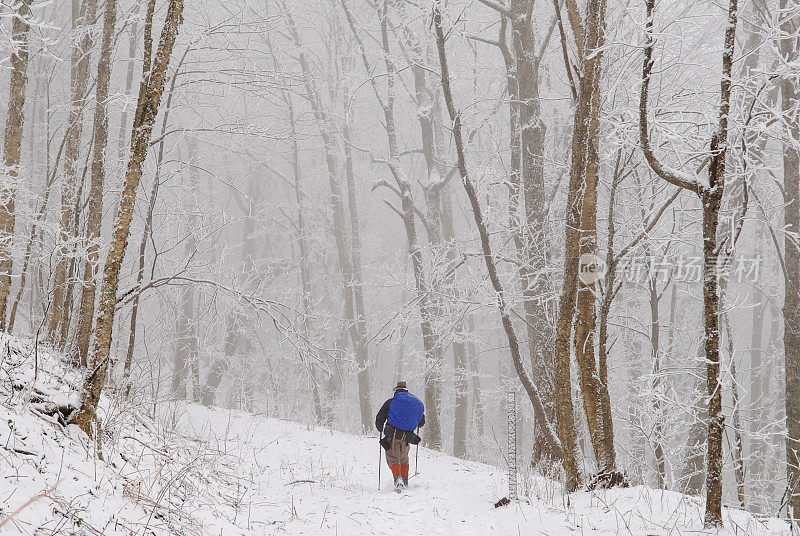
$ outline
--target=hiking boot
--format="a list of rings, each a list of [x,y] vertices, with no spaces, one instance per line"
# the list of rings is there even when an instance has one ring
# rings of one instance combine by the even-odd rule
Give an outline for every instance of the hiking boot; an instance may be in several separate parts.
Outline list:
[[[403,483],[404,487],[408,487],[409,482],[408,478],[404,478],[406,477],[402,478]]]
[[[404,487],[404,482],[401,476],[397,476],[394,481],[395,486],[395,490],[397,493],[401,493]]]

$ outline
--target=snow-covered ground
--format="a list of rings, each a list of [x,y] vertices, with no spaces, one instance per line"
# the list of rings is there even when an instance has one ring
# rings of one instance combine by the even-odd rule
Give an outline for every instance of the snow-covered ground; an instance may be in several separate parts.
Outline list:
[[[465,461],[421,448],[419,454],[419,474],[411,479],[411,488],[399,496],[393,491],[388,470],[383,465],[381,491],[377,490],[378,440],[250,414],[183,403],[162,404],[154,419],[112,397],[104,401],[104,425],[113,436],[103,444],[104,462],[95,458],[96,445],[73,426],[64,427],[49,414],[76,401],[68,395],[80,378],[52,355],[39,351],[39,373],[35,374],[36,353],[31,342],[0,338],[0,524],[0,534],[56,535],[249,535],[278,534],[374,535],[383,534],[426,535],[681,535],[702,533],[702,504],[698,499],[673,492],[634,488],[562,495],[558,484],[543,478],[530,478],[520,486],[529,496],[518,503],[495,509],[494,503],[508,493],[505,473],[496,467]],[[726,509],[724,535],[790,535],[788,525],[776,519],[758,519],[740,510]],[[41,497],[8,519],[11,514],[42,493]]]

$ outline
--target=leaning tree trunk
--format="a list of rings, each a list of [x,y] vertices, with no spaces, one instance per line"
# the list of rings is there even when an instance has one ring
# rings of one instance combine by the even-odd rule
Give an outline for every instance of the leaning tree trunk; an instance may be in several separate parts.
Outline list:
[[[86,238],[88,247],[83,276],[83,284],[79,312],[80,316],[77,339],[77,361],[84,367],[88,365],[88,350],[92,331],[95,303],[97,266],[99,261],[99,243],[101,231],[105,174],[104,159],[108,141],[108,123],[107,104],[111,74],[111,59],[116,18],[116,0],[106,0],[100,56],[98,63],[98,70],[93,134],[94,140],[91,170]]]
[[[145,272],[146,254],[148,242],[151,238],[153,223],[153,218],[161,182],[161,168],[164,158],[165,142],[164,138],[168,124],[176,82],[177,82],[181,67],[189,51],[188,47],[177,66],[171,82],[162,122],[160,139],[156,162],[156,170],[150,195],[138,252],[138,266],[135,290],[131,307],[128,341],[127,350],[123,368],[123,383],[126,396],[131,392],[130,376],[134,353],[136,346],[138,321],[141,298],[141,289]],[[148,15],[152,21],[152,11],[148,10]],[[94,289],[92,289],[92,299],[94,294]]]
[[[13,264],[13,240],[15,224],[15,199],[18,181],[24,120],[24,109],[26,94],[28,61],[29,57],[29,38],[31,7],[33,0],[20,0],[12,25],[12,37],[16,47],[12,53],[10,62],[12,69],[4,143],[3,163],[5,168],[5,175],[0,183],[0,331],[5,330],[7,303],[11,285],[11,275]]]
[[[92,363],[93,369],[85,380],[83,401],[74,421],[88,434],[92,435],[92,422],[97,418],[96,411],[105,382],[110,358],[112,331],[117,303],[117,292],[121,266],[126,250],[137,192],[154,124],[159,108],[172,52],[182,20],[183,0],[170,0],[157,52],[153,63],[152,72],[148,69],[141,85],[136,116],[132,130],[131,153],[119,208],[115,218],[113,240],[105,263]],[[146,43],[146,55],[150,52]]]
[[[441,72],[443,95],[452,125],[452,131],[457,157],[457,167],[469,200],[475,222],[479,232],[482,250],[490,281],[497,296],[501,320],[509,345],[515,369],[538,414],[544,416],[544,410],[541,397],[536,386],[532,383],[525,369],[520,352],[518,339],[509,313],[510,309],[491,248],[489,233],[484,219],[477,192],[468,173],[465,150],[463,140],[461,118],[455,107],[451,86],[445,46],[445,41],[440,0],[435,1],[433,19]],[[553,448],[560,448],[559,437],[551,425],[546,428],[548,440],[554,443]],[[577,479],[571,479],[568,483],[568,491],[573,491],[578,485]],[[573,468],[567,468],[568,477],[578,475],[577,465]],[[566,465],[570,459],[566,452],[564,459]]]

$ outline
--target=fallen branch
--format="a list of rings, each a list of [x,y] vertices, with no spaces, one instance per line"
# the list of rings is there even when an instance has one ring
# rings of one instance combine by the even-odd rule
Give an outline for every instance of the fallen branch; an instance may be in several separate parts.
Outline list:
[[[4,448],[9,451],[17,453],[22,455],[26,455],[38,457],[40,456],[40,454],[35,452],[24,449],[6,446],[7,445],[3,445],[3,449]],[[2,526],[1,523],[0,526]]]

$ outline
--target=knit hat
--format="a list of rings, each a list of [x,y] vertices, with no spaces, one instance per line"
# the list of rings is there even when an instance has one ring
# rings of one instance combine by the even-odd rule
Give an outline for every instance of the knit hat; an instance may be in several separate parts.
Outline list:
[[[407,389],[407,385],[405,381],[398,381],[398,382],[394,390],[395,390],[395,392],[402,390],[406,390]]]

